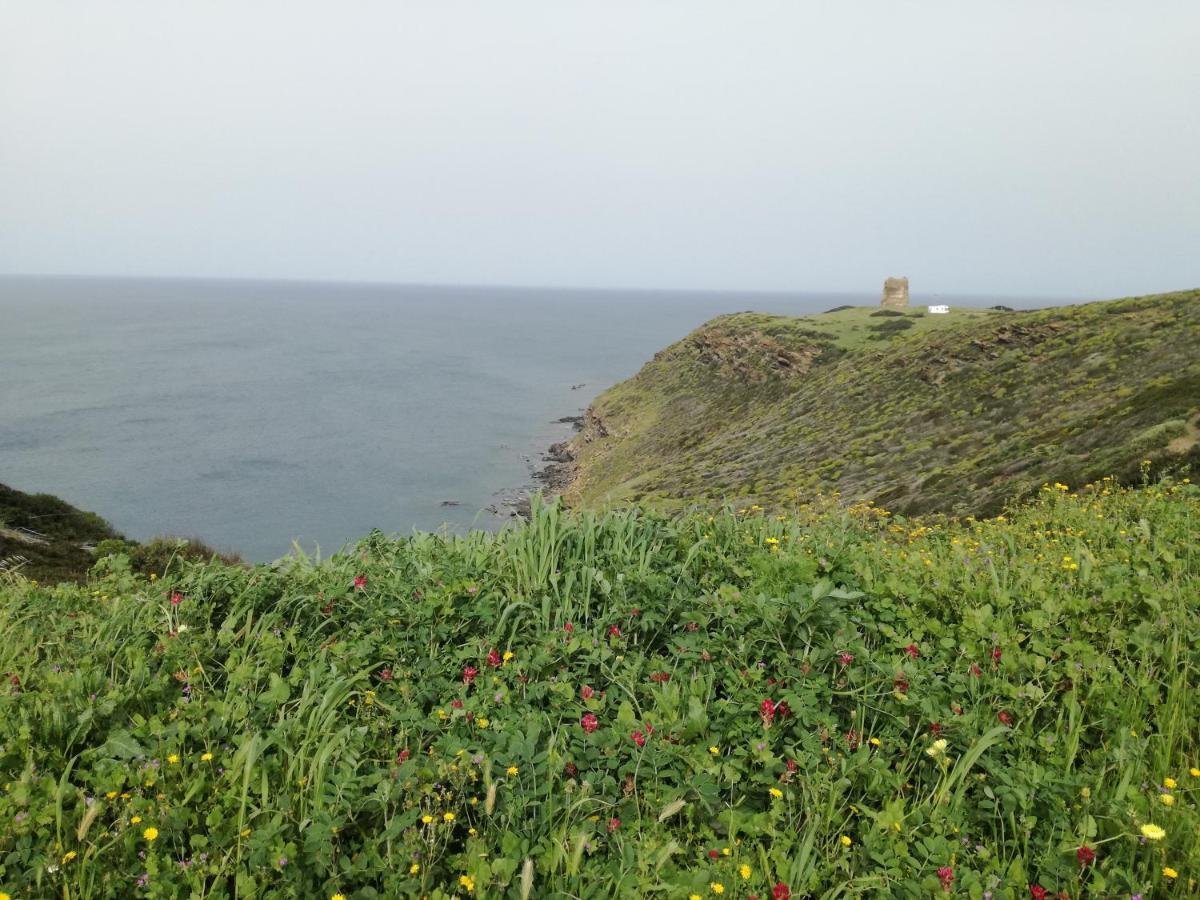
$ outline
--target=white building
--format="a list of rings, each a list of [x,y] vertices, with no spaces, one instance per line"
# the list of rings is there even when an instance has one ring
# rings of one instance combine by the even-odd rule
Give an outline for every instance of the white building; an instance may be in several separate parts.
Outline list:
[[[929,314],[948,314],[950,310],[950,306],[943,304],[939,305],[930,305],[926,308]]]

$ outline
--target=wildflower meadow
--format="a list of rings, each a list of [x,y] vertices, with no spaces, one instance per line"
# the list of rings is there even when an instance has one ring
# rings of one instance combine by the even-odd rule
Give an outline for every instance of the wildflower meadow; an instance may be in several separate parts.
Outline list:
[[[1191,896],[1200,878],[1200,550],[1200,490],[1168,479],[1133,490],[1105,482],[1077,491],[1049,484],[1035,500],[988,519],[906,519],[865,504],[671,515],[640,509],[593,513],[536,504],[530,523],[496,533],[373,535],[325,560],[298,554],[269,567],[173,560],[161,572],[137,572],[122,554],[100,559],[86,584],[50,586],[0,572],[0,900],[126,898],[660,897],[665,898],[939,897],[1012,898]]]

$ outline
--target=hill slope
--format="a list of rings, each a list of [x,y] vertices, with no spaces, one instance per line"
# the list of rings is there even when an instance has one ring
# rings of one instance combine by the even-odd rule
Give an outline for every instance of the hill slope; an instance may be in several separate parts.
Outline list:
[[[717,318],[657,355],[637,375],[597,398],[569,449],[577,468],[565,498],[572,503],[636,500],[678,501],[726,499],[781,507],[826,490],[908,512],[990,512],[1048,482],[1080,483],[1107,475],[1134,476],[1144,459],[1195,462],[1200,428],[1200,290],[1023,312],[957,309],[947,316],[854,307],[799,319],[746,312]]]
[[[0,895],[18,898],[338,898],[681,898],[979,898],[1183,896],[1200,873],[1200,747],[1195,700],[1200,658],[1200,555],[1193,549],[1200,488],[1167,480],[1138,491],[1103,485],[1088,495],[1051,489],[999,519],[919,523],[872,510],[809,509],[795,516],[727,513],[680,515],[634,509],[597,514],[534,506],[530,522],[495,534],[369,536],[345,554],[249,567],[184,562],[156,580],[134,573],[125,554],[101,558],[87,585],[40,586],[0,572]]]
[[[122,537],[103,519],[94,513],[80,510],[57,497],[47,494],[27,494],[0,483],[0,569],[18,569],[29,578],[52,581],[81,579],[95,560],[90,549],[103,541]]]

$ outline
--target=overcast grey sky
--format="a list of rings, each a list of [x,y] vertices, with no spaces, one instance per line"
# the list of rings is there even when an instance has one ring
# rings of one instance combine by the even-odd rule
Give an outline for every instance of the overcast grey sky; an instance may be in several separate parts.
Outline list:
[[[887,274],[908,274],[916,290],[1102,297],[1200,285],[1200,6],[1195,0],[838,0],[770,2],[763,0],[474,0],[171,0],[0,0],[0,273],[142,274],[642,287],[876,290]]]

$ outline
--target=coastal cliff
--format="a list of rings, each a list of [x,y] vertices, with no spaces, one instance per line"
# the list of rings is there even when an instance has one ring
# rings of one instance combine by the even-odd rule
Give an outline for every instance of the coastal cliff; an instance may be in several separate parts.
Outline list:
[[[961,308],[937,317],[915,310],[852,308],[796,318],[747,313],[718,317],[659,353],[638,374],[601,395],[586,412],[583,429],[557,451],[562,461],[557,484],[569,504],[589,506],[648,500],[666,506],[725,501],[786,509],[818,494],[838,492],[846,501],[868,500],[902,512],[989,513],[1049,482],[1076,484],[1110,475],[1127,480],[1139,478],[1143,465],[1180,467],[1196,463],[1200,415],[1200,290],[1020,312]]]

